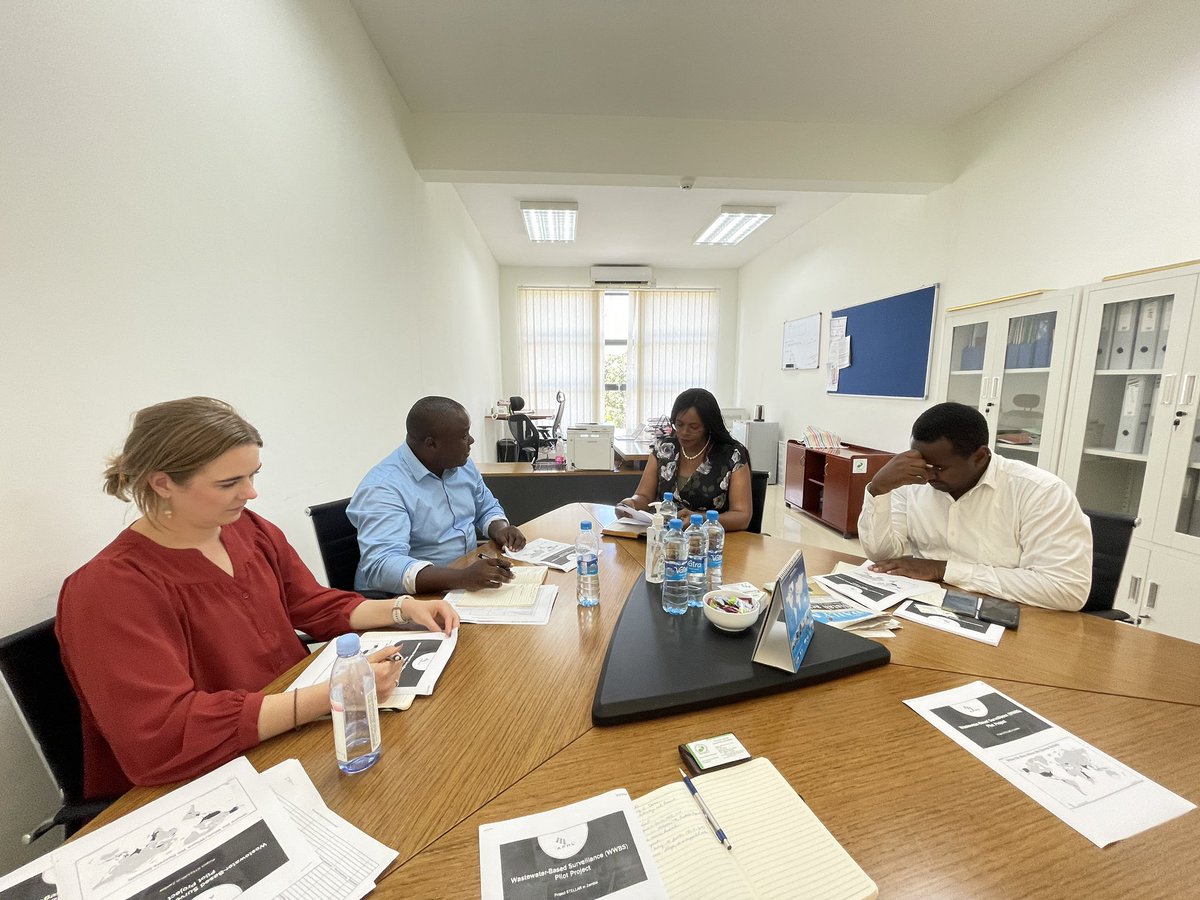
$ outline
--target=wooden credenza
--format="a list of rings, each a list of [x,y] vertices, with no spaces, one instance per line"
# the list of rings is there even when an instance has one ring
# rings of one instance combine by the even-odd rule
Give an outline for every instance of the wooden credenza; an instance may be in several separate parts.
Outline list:
[[[844,445],[839,449],[811,449],[794,440],[787,442],[784,499],[788,506],[810,516],[849,537],[857,535],[857,523],[866,486],[873,476],[895,454],[853,445]]]

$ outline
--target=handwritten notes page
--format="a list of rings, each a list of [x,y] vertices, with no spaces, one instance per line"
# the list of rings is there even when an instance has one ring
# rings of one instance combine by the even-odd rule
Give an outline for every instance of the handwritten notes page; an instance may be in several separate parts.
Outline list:
[[[469,607],[501,607],[522,608],[533,607],[538,600],[538,588],[545,581],[547,566],[514,566],[512,570],[514,577],[512,581],[498,588],[475,591],[464,591],[456,595],[456,604]]]
[[[718,842],[682,783],[671,783],[634,802],[671,897],[715,896],[792,900],[865,900],[879,896],[875,884],[847,853],[768,760],[762,758],[693,779],[734,849],[729,852]]]

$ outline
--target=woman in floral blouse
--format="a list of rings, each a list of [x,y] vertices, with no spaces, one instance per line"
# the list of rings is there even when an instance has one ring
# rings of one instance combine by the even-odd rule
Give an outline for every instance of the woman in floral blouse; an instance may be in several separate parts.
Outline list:
[[[672,492],[686,526],[687,516],[694,512],[703,514],[709,509],[718,510],[720,523],[726,531],[745,530],[752,515],[750,461],[747,449],[733,438],[726,427],[715,397],[708,390],[694,388],[683,391],[676,399],[671,410],[672,433],[656,441],[636,491],[621,503],[645,511],[652,502],[661,500],[664,492]]]

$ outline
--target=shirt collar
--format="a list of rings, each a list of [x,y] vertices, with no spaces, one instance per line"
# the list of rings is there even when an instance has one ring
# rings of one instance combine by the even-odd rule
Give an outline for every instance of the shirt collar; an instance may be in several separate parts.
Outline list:
[[[437,479],[439,477],[431,472],[415,455],[406,441],[398,449],[396,454],[398,464],[407,471],[414,481],[419,481],[426,477]]]
[[[960,500],[985,487],[995,491],[998,485],[1000,464],[998,455],[992,452],[989,457],[989,461],[987,467],[977,483],[970,490],[963,494]]]

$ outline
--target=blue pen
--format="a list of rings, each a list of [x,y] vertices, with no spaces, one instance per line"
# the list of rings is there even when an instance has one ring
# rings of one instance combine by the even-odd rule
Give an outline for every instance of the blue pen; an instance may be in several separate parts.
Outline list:
[[[731,844],[702,797],[698,792],[689,776],[683,770],[678,769],[688,790],[697,803],[705,818],[719,840],[728,850],[732,850]]]

